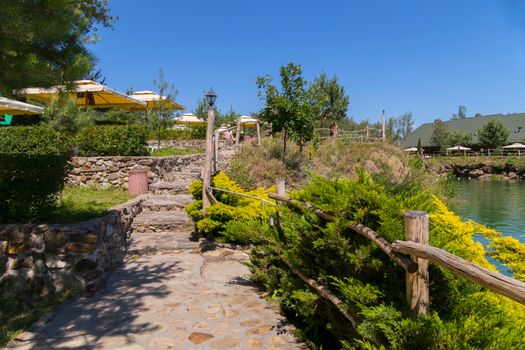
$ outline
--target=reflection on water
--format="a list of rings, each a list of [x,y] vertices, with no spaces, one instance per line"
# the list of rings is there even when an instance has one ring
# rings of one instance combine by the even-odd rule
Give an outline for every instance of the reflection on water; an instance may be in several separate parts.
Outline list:
[[[486,225],[499,231],[504,235],[509,235],[525,243],[525,182],[503,181],[459,180],[454,199],[450,203],[450,208],[456,213],[464,219],[469,219]]]
[[[525,182],[496,180],[458,180],[454,198],[449,204],[451,210],[465,220],[469,219],[486,225],[499,231],[505,236],[511,236],[525,243]],[[511,276],[512,274],[507,267],[496,261],[488,257],[489,261],[494,264],[501,273]],[[474,238],[485,246],[488,244],[488,240],[478,234]]]

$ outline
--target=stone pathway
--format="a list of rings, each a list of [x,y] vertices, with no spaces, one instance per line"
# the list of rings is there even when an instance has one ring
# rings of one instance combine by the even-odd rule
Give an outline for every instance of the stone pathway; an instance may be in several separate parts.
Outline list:
[[[211,250],[208,243],[191,241],[192,223],[181,208],[192,199],[186,195],[156,196],[144,204],[144,211],[137,216],[133,224],[127,263],[112,273],[103,290],[87,297],[76,298],[63,304],[54,315],[38,322],[31,332],[26,332],[9,344],[8,348],[20,350],[79,349],[91,350],[100,349],[134,350],[155,349],[262,349],[270,350],[307,348],[293,336],[294,329],[249,281],[249,269],[243,264],[249,257],[245,251],[224,248]]]

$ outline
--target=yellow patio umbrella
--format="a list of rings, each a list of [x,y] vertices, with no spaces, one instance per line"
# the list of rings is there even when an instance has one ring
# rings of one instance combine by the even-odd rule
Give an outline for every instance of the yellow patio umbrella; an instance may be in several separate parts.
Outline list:
[[[26,103],[10,99],[4,97],[0,97],[0,115],[8,114],[9,115],[28,115],[30,114],[35,115],[44,114],[44,108],[33,105]]]
[[[66,91],[69,97],[76,100],[78,105],[87,107],[104,109],[113,108],[117,108],[127,110],[141,109],[146,109],[147,105],[146,102],[141,101],[112,89],[106,86],[91,80],[81,80],[73,82],[71,89],[65,86],[57,86],[49,88],[26,88],[21,91],[28,98],[45,102],[49,102],[53,96],[62,91]]]
[[[195,126],[200,125],[207,125],[207,121],[199,118],[194,114],[184,114],[180,116],[181,117],[175,119],[175,123],[181,125],[191,125]]]
[[[128,96],[140,101],[146,102],[148,110],[158,110],[160,106],[161,96],[153,91],[146,90],[144,91],[137,91]],[[185,110],[186,107],[176,102],[177,101],[166,100],[166,96],[162,96],[162,100],[165,100],[163,107],[164,109],[177,110]]]

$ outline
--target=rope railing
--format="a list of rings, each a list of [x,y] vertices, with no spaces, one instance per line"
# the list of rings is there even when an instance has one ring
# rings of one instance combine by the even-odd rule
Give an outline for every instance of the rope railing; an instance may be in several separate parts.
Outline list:
[[[209,190],[212,195],[214,190],[215,191],[223,192],[236,195],[248,198],[261,201],[262,206],[264,209],[264,204],[266,203],[272,205],[277,206],[277,204],[266,199],[246,194],[228,190],[210,186],[206,186],[207,190]]]

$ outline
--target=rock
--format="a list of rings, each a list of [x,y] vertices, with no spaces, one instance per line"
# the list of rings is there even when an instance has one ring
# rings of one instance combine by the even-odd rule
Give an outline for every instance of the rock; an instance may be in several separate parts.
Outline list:
[[[200,344],[205,342],[215,337],[214,336],[214,335],[209,333],[197,332],[192,332],[188,338],[193,344]]]
[[[92,245],[84,243],[67,243],[65,247],[66,252],[73,253],[89,253],[94,251],[94,247]]]
[[[517,173],[516,173],[512,171],[508,173],[508,178],[511,179],[516,179],[518,177]]]
[[[215,340],[211,342],[210,342],[209,346],[214,349],[229,349],[237,347],[240,345],[240,339],[237,337],[232,336],[228,335],[220,339]]]
[[[363,165],[363,169],[371,173],[377,173],[380,171],[373,160],[366,160]]]
[[[483,170],[479,169],[473,169],[468,172],[468,175],[471,177],[477,178],[485,174]]]

